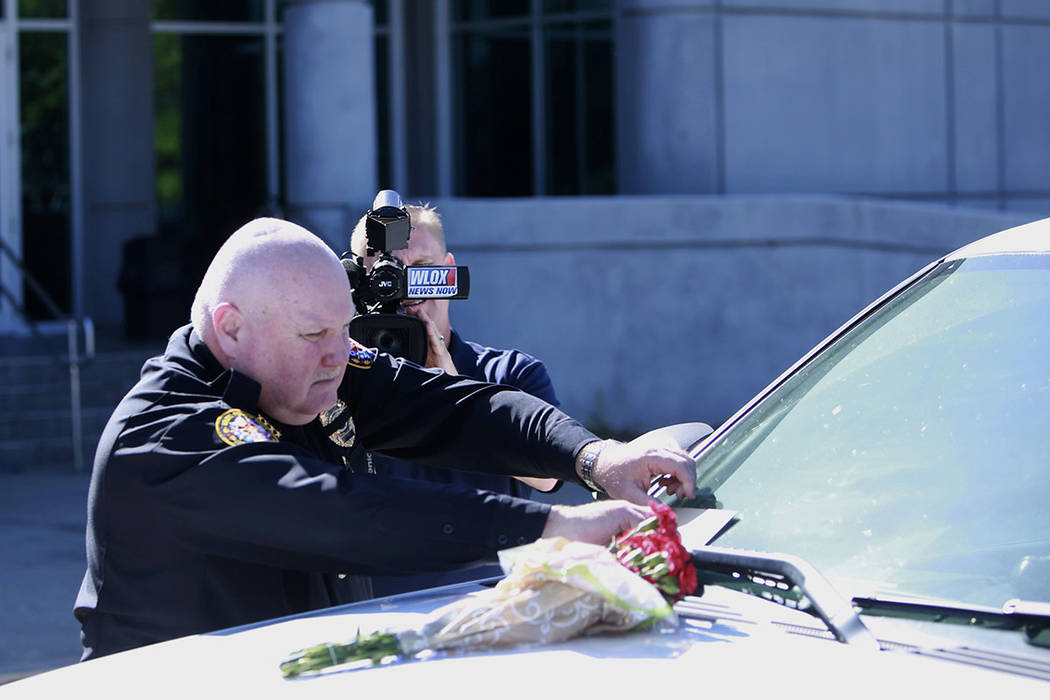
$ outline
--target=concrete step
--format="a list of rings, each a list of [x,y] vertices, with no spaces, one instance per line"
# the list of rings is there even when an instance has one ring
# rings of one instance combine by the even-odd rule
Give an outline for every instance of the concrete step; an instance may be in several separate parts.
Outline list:
[[[0,358],[0,414],[13,411],[54,409],[69,410],[71,380],[68,368],[58,366],[41,358]],[[138,354],[121,354],[112,356],[100,356],[80,369],[79,379],[82,406],[106,406],[112,409],[137,380],[141,367],[146,358]]]
[[[72,404],[70,383],[68,381],[56,384],[24,384],[0,386],[0,416],[28,410],[51,410],[70,411]],[[120,381],[94,383],[80,382],[80,406],[114,407],[134,382]]]
[[[49,440],[56,437],[64,439],[72,434],[72,411],[67,407],[61,410],[51,409],[37,410],[29,409],[18,412],[4,411],[0,413],[0,442],[8,440],[25,440],[34,439]],[[81,408],[81,429],[84,434],[99,435],[115,406]]]
[[[0,416],[0,471],[17,472],[46,468],[73,470],[76,464],[74,452],[71,415],[69,411],[26,411],[22,416]],[[81,437],[81,451],[82,469],[89,470],[98,441],[112,410],[111,408],[90,408],[82,410]]]
[[[74,455],[71,435],[54,435],[49,439],[32,438],[28,439],[14,439],[0,440],[0,472],[16,473],[49,470],[68,472],[75,471],[76,460]],[[82,471],[90,472],[94,455],[98,440],[98,435],[90,435],[84,434],[81,446]]]
[[[72,431],[72,412],[70,394],[70,376],[68,368],[57,364],[50,357],[26,355],[0,358],[0,470],[17,472],[48,468],[72,470],[75,464]],[[80,447],[84,470],[89,470],[99,437],[114,407],[138,379],[141,367],[148,355],[142,351],[102,353],[80,369],[81,421],[82,443]]]

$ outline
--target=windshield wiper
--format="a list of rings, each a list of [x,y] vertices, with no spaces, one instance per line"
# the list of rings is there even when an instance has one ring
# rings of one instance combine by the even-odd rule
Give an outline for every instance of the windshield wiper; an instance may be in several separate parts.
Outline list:
[[[812,565],[797,556],[746,551],[713,547],[691,550],[692,562],[697,569],[699,583],[723,586],[769,599],[782,604],[789,604],[819,617],[840,642],[879,650],[879,643],[863,623],[850,604]]]
[[[1037,646],[1050,647],[1050,603],[1015,599],[1006,602],[1001,609],[960,603],[937,601],[936,602],[880,596],[876,597],[854,597],[852,601],[862,614],[915,619],[991,628],[1023,631],[1028,642]]]

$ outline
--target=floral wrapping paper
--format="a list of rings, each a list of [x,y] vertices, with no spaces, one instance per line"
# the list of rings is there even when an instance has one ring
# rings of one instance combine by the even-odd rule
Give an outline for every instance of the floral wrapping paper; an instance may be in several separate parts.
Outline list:
[[[628,630],[650,623],[664,622],[672,626],[676,623],[675,613],[659,591],[636,574],[623,567],[606,548],[553,537],[500,552],[500,562],[508,575],[493,589],[476,593],[434,611],[420,628],[401,632],[399,641],[402,653],[410,656],[424,650],[481,649],[524,644],[546,644],[570,639],[579,635]]]

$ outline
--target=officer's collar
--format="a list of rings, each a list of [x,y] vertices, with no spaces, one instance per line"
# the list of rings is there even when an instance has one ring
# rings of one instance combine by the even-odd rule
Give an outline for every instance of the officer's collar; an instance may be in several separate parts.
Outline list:
[[[223,372],[212,384],[220,388],[225,381],[225,387],[223,391],[223,401],[229,406],[241,409],[258,417],[264,419],[264,424],[277,429],[276,435],[289,435],[301,430],[303,426],[295,426],[284,423],[264,412],[258,406],[261,389],[259,382],[236,370],[232,369]]]
[[[223,374],[226,371],[198,333],[192,326],[188,326],[186,342],[192,356],[202,367],[205,371],[205,376],[214,376]]]
[[[254,413],[258,412],[258,403],[261,391],[261,385],[255,380],[248,376],[233,369],[230,369],[221,374],[212,385],[225,381],[225,388],[223,392],[223,399],[229,406],[242,409]]]
[[[258,406],[261,390],[261,384],[249,376],[234,369],[224,369],[210,349],[195,331],[190,326],[187,343],[193,356],[205,370],[206,376],[215,375],[209,383],[217,395],[221,393],[224,402],[231,407],[240,409],[259,416],[264,415]],[[303,426],[289,426],[265,414],[265,418],[282,432],[292,432]]]
[[[235,370],[224,368],[207,345],[196,331],[190,326],[186,342],[192,355],[204,370],[204,376],[214,377],[208,383],[217,393],[221,393],[224,401],[230,406],[254,413],[258,412],[258,403],[261,390],[261,385],[249,376]]]

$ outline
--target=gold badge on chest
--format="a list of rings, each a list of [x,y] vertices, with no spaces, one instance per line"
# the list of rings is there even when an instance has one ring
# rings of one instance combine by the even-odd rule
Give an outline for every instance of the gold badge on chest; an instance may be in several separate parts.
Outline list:
[[[355,426],[351,415],[345,402],[340,399],[336,404],[319,415],[320,422],[331,440],[340,447],[349,448],[353,446],[355,438]],[[337,426],[333,430],[330,426]]]

